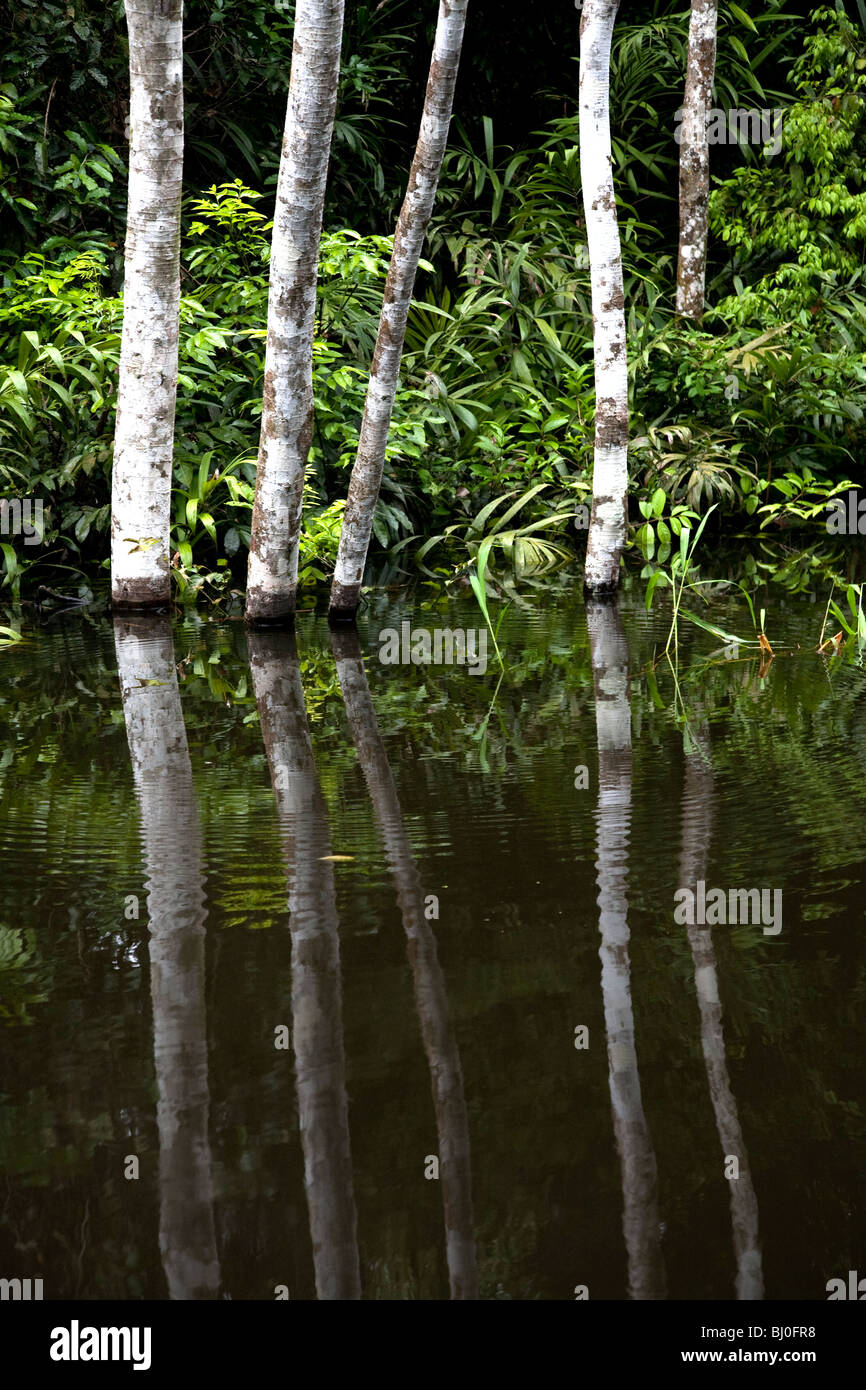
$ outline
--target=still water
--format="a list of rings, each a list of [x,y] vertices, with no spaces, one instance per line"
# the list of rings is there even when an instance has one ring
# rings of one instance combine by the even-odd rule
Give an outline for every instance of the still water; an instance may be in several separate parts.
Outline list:
[[[302,614],[295,635],[247,635],[240,621],[112,619],[79,609],[26,629],[28,644],[0,651],[0,1277],[43,1278],[45,1298],[825,1299],[828,1280],[866,1269],[864,1055],[866,1040],[866,680],[855,656],[815,655],[824,604],[805,595],[766,602],[773,662],[748,647],[723,655],[714,636],[684,622],[675,667],[662,658],[670,613],[645,614],[638,592],[589,613],[573,589],[554,585],[511,606],[500,629],[504,674],[491,647],[484,675],[456,666],[383,664],[379,633],[390,627],[479,629],[475,602],[374,597],[351,639]],[[675,905],[700,892],[767,889],[778,918],[686,922]],[[746,634],[742,604],[719,605],[712,620]]]

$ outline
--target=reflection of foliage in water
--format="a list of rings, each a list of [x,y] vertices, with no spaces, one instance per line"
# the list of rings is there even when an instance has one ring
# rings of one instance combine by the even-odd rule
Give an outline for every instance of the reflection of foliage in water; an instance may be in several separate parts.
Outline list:
[[[527,598],[509,609],[500,638],[509,663],[488,728],[489,774],[482,773],[474,740],[498,681],[453,668],[381,667],[377,639],[383,626],[479,626],[472,597],[397,608],[391,595],[374,597],[360,620],[368,679],[414,852],[443,905],[437,931],[467,1087],[473,1157],[483,1297],[567,1297],[569,1285],[552,1282],[563,1228],[590,1262],[608,1250],[619,1197],[603,1049],[579,1084],[550,1041],[578,1020],[602,1037],[591,815],[572,783],[576,761],[595,769],[592,679],[582,605],[561,584],[543,607]],[[147,940],[140,840],[109,629],[77,618],[26,650],[5,652],[0,719],[12,757],[0,773],[0,815],[24,849],[18,873],[0,882],[0,920],[21,924],[25,950],[33,922],[47,969],[39,1013],[76,1046],[45,1047],[39,1027],[19,1030],[30,1051],[0,1119],[0,1160],[16,1180],[11,1210],[23,1236],[44,1242],[64,1287],[76,1288],[78,1254],[87,1236],[86,1294],[159,1297],[141,1231],[148,1231],[155,1199],[152,1046],[141,968],[114,959],[108,945],[120,929]],[[692,626],[680,633],[679,678],[688,711],[699,705],[707,717],[719,802],[707,882],[785,885],[785,925],[779,940],[728,928],[715,935],[729,1067],[754,1170],[768,1250],[783,1221],[775,1196],[791,1172],[791,1143],[809,1146],[801,1184],[810,1219],[791,1239],[799,1268],[814,1248],[837,1250],[838,1212],[851,1205],[850,1184],[833,1146],[866,1144],[859,1075],[866,990],[860,889],[866,850],[866,704],[861,670],[811,653],[778,657],[763,678],[757,661],[707,660],[718,642]],[[262,1045],[263,1021],[290,1016],[286,880],[274,800],[250,687],[243,625],[188,621],[176,630],[176,650],[207,863],[213,1147],[228,1265],[244,1285],[277,1238],[304,1254],[303,1174],[290,1079]],[[433,1190],[419,1212],[417,1156],[431,1152],[429,1078],[417,1034],[397,912],[338,693],[326,624],[302,615],[297,638],[318,770],[329,809],[334,852],[357,856],[337,869],[357,1192],[375,1239],[362,1273],[365,1295],[439,1296],[442,1209]],[[669,925],[679,833],[682,745],[671,683],[659,673],[656,696],[642,674],[666,636],[670,617],[645,614],[636,582],[622,605],[630,650],[634,771],[629,890],[632,967],[639,1058],[672,1244],[688,1246],[696,1211],[724,1221],[727,1197],[706,1178],[719,1146],[706,1090],[688,939]],[[825,603],[768,591],[760,600],[772,635],[814,644]],[[713,601],[720,626],[733,627],[745,604],[729,594]],[[123,1183],[121,1158],[131,1151],[147,1157],[141,1184]],[[122,922],[124,894],[141,894],[141,921]],[[94,1191],[88,1236],[69,1218]],[[29,1216],[35,1186],[44,1192],[44,1220]],[[57,1228],[69,1242],[62,1256],[49,1231]],[[729,1296],[722,1274],[707,1293]],[[593,1294],[619,1297],[614,1279]]]
[[[29,1011],[32,1006],[46,1002],[48,994],[33,991],[33,983],[40,973],[35,931],[15,929],[0,925],[0,1020],[7,1026],[19,1024],[31,1024],[35,1021]]]

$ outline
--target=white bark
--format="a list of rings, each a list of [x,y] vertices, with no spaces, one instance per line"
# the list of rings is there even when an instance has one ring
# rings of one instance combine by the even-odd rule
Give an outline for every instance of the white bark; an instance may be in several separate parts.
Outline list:
[[[736,1271],[736,1295],[739,1300],[761,1300],[764,1292],[758,1225],[758,1207],[736,1103],[728,1074],[718,978],[711,928],[694,924],[687,929],[694,965],[696,990],[700,1014],[701,1040],[709,1087],[723,1157],[736,1156],[739,1163],[739,1178],[728,1180]],[[695,891],[698,880],[706,881],[707,861],[712,828],[714,784],[707,751],[708,740],[705,728],[697,739],[699,751],[687,756],[682,811],[682,849],[678,885]]]
[[[183,145],[182,0],[126,0],[130,62],[130,147],[122,341],[119,371],[112,490],[112,600],[117,608],[162,606],[170,600],[169,532],[179,327],[179,254]]]
[[[679,213],[680,218],[676,308],[678,314],[699,321],[703,315],[707,245],[709,180],[709,150],[707,134],[707,116],[711,105],[716,55],[718,0],[691,0],[688,58],[682,119],[680,130]]]
[[[628,382],[622,263],[612,171],[609,107],[609,69],[612,32],[620,0],[586,0],[580,27],[580,163],[591,278],[595,380],[595,422],[593,496],[584,575],[585,588],[592,593],[612,592],[618,587],[620,559],[626,536],[628,415]]]
[[[357,612],[375,510],[379,494],[411,300],[420,256],[432,212],[447,141],[467,10],[468,0],[440,0],[438,22],[419,136],[407,190],[398,221],[354,466],[352,471],[330,599],[329,617],[334,620],[352,620]]]
[[[292,1039],[295,1058],[298,1107],[317,1294],[320,1300],[358,1300],[361,1296],[343,1039],[339,937],[334,878],[326,804],[319,785],[309,731],[299,667],[291,634],[251,633],[249,639],[250,662],[257,705],[283,836],[290,889],[289,902],[292,949]]]
[[[291,74],[272,239],[263,407],[248,569],[246,617],[251,624],[291,620],[295,607],[304,477],[313,431],[312,353],[319,248],[329,159],[337,96],[345,0],[297,0]]]
[[[399,800],[379,730],[356,632],[332,633],[332,644],[348,722],[381,833],[398,898],[406,938],[423,1041],[430,1070],[437,1131],[451,1297],[455,1300],[477,1299],[477,1280],[471,1192],[471,1163],[468,1122],[459,1052],[449,1013],[446,986],[431,925],[425,916],[423,888],[404,824]]]
[[[218,1298],[220,1282],[214,1223],[211,1160],[208,1130],[209,1098],[205,992],[205,906],[203,852],[168,617],[149,616],[133,620],[115,619],[115,644],[125,720],[138,801],[148,889],[147,908],[159,1144],[160,1250],[170,1298],[186,1300]]]
[[[609,1083],[615,1136],[621,1164],[623,1193],[623,1227],[627,1252],[629,1297],[638,1301],[665,1297],[665,1273],[661,1249],[655,1154],[642,1103],[630,986],[629,933],[627,914],[628,852],[631,811],[631,733],[629,691],[628,650],[618,609],[610,603],[589,603],[586,609],[594,680],[599,772],[599,793],[597,819],[597,873],[602,983],[609,1066]]]

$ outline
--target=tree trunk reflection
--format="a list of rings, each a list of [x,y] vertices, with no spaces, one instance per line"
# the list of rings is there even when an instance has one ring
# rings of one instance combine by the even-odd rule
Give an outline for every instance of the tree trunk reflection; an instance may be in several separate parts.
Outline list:
[[[382,836],[397,895],[406,936],[421,1030],[430,1069],[438,1136],[451,1299],[471,1300],[477,1297],[476,1256],[472,1225],[471,1174],[468,1122],[460,1058],[449,1013],[444,975],[439,963],[434,932],[425,916],[423,887],[407,835],[396,790],[371,699],[357,634],[352,631],[333,631],[332,642],[348,723]]]
[[[209,1099],[205,993],[205,902],[203,851],[168,615],[114,619],[115,645],[125,721],[139,807],[146,874],[155,1071],[158,1091],[157,1118],[159,1140],[160,1252],[171,1299],[211,1299],[219,1296],[220,1275],[214,1225],[210,1145],[208,1131]]]
[[[586,609],[594,681],[599,777],[597,820],[597,874],[602,982],[609,1067],[609,1082],[615,1135],[622,1169],[624,1232],[628,1263],[629,1298],[640,1300],[663,1299],[666,1285],[660,1238],[655,1154],[643,1109],[635,1041],[630,979],[627,891],[632,769],[628,650],[617,603],[588,601]]]
[[[249,632],[248,641],[253,683],[283,838],[288,879],[292,959],[292,1030],[300,1124],[317,1294],[321,1300],[360,1299],[361,1291],[344,1057],[339,936],[333,865],[323,859],[332,852],[326,804],[318,781],[294,639],[291,634]]]
[[[736,1273],[736,1297],[741,1300],[762,1300],[764,1292],[758,1232],[758,1210],[735,1100],[728,1074],[716,962],[711,929],[703,924],[686,926],[695,969],[695,983],[700,1013],[701,1039],[710,1093],[723,1155],[738,1157],[739,1177],[729,1181]],[[698,880],[706,881],[707,860],[713,821],[714,781],[708,753],[709,741],[705,726],[695,736],[696,750],[686,755],[682,818],[682,849],[678,886],[695,890]]]

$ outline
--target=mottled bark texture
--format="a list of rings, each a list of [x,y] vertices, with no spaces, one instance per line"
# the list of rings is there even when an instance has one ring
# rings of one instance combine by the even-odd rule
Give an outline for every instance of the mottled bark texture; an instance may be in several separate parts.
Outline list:
[[[636,1300],[663,1299],[666,1283],[660,1240],[656,1158],[642,1103],[630,984],[628,908],[628,848],[630,832],[632,764],[628,648],[617,603],[589,601],[586,608],[595,694],[598,757],[597,874],[602,984],[609,1068],[609,1084],[615,1137],[621,1165],[623,1194],[623,1226],[627,1255],[629,1297]]]
[[[363,416],[356,459],[352,471],[330,599],[329,617],[333,621],[352,621],[357,612],[375,510],[379,494],[405,336],[407,320],[420,256],[434,204],[442,162],[446,147],[467,10],[468,0],[440,0],[438,21],[421,125],[407,190],[398,221]]]
[[[249,636],[249,651],[254,690],[279,818],[287,870],[292,951],[292,1038],[295,1060],[299,1118],[316,1287],[319,1300],[358,1300],[361,1292],[345,1072],[339,934],[327,809],[317,776],[293,634],[252,632]]]
[[[372,703],[357,634],[346,630],[332,633],[332,644],[349,727],[376,816],[396,890],[406,939],[422,1036],[431,1076],[433,1100],[436,1120],[446,1239],[446,1253],[452,1300],[472,1300],[478,1296],[471,1190],[471,1163],[468,1121],[460,1057],[449,1013],[446,986],[430,921],[426,919],[423,887],[407,834],[396,789]]]
[[[595,421],[593,495],[584,573],[584,590],[594,594],[610,593],[618,587],[621,555],[626,537],[628,417],[628,382],[622,263],[612,170],[609,107],[609,72],[612,32],[620,0],[586,0],[580,27],[580,165],[590,264],[595,378]]]
[[[762,1264],[758,1230],[758,1208],[736,1102],[728,1074],[717,968],[711,929],[705,925],[687,926],[694,967],[694,976],[700,1015],[701,1040],[708,1082],[721,1148],[720,1173],[724,1172],[722,1164],[730,1156],[738,1157],[739,1178],[728,1180],[736,1271],[736,1295],[739,1300],[760,1300],[764,1295]],[[678,886],[696,891],[697,881],[706,881],[714,808],[714,780],[710,761],[708,728],[704,725],[694,732],[695,751],[686,757],[682,812],[681,855]]]
[[[182,0],[126,0],[130,63],[130,147],[123,320],[113,464],[111,546],[112,600],[116,609],[164,606],[170,599],[169,529],[178,351],[180,280],[179,262],[183,139],[183,51]]]
[[[203,850],[168,614],[115,619],[115,646],[128,743],[133,767],[146,873],[148,939],[159,1145],[159,1245],[170,1299],[181,1300],[218,1299],[220,1279],[214,1220],[209,1123],[208,1055],[205,998],[205,878]]]
[[[295,609],[304,479],[313,430],[312,357],[319,247],[329,158],[337,98],[344,9],[343,0],[297,0],[291,73],[272,238],[263,406],[249,556],[245,616],[250,624],[291,623]]]
[[[718,0],[692,0],[691,9],[687,69],[680,137],[679,194],[679,241],[676,308],[679,315],[699,321],[703,315],[707,246],[709,175],[709,151],[707,135],[707,116],[711,105],[716,55]]]

